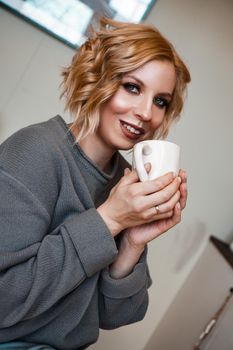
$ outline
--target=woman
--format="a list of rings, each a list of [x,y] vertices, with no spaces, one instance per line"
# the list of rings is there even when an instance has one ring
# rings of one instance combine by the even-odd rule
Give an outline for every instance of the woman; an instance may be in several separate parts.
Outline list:
[[[154,28],[141,24],[121,23],[102,18],[99,28],[81,47],[75,55],[70,66],[63,71],[63,95],[66,99],[66,107],[75,118],[69,127],[59,115],[46,122],[24,128],[5,141],[0,148],[0,213],[1,217],[0,254],[0,349],[84,349],[97,340],[100,328],[111,329],[141,320],[144,316],[148,305],[148,288],[151,282],[146,261],[146,247],[149,242],[180,222],[182,210],[185,206],[187,194],[185,172],[181,170],[178,178],[169,173],[156,180],[141,183],[135,170],[130,170],[130,166],[118,151],[131,149],[137,142],[155,137],[165,137],[172,122],[177,119],[182,109],[185,89],[190,79],[189,72],[171,44]]]

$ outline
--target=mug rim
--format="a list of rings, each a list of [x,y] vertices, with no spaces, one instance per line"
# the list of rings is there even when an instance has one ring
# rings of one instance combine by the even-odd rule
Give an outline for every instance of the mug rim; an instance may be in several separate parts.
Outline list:
[[[153,142],[160,143],[165,143],[173,145],[178,147],[179,149],[180,147],[180,146],[174,142],[169,141],[165,140],[156,140],[150,139],[152,140],[144,140],[139,142],[134,145],[134,148],[137,144],[142,143],[142,144],[145,143],[149,143]]]

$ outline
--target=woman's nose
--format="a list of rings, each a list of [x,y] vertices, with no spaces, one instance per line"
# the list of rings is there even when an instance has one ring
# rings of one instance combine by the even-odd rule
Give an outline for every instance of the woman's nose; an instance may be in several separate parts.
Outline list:
[[[140,102],[138,102],[134,109],[134,113],[138,116],[144,120],[150,120],[152,115],[152,103],[150,99],[142,98]]]

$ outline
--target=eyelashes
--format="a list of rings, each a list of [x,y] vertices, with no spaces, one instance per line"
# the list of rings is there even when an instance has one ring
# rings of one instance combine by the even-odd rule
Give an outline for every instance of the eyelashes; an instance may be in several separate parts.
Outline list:
[[[155,105],[156,105],[160,108],[167,108],[169,106],[169,102],[164,98],[160,97],[155,97],[154,100],[153,99]]]
[[[139,85],[132,83],[126,82],[128,83],[124,83],[123,86],[125,89],[127,91],[134,94],[140,94],[141,90]]]
[[[127,92],[132,94],[139,95],[141,92],[141,87],[137,84],[129,82],[127,82],[122,84],[124,88]],[[170,103],[166,98],[159,96],[155,96],[153,100],[154,105],[162,109],[164,108],[168,108],[168,107]]]

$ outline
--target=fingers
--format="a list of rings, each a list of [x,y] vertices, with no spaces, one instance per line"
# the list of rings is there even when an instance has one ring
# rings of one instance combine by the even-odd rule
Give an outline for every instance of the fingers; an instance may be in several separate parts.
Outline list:
[[[181,196],[180,197],[180,201],[181,209],[184,209],[186,205],[187,199],[187,176],[185,171],[181,170],[180,170],[179,174],[180,178],[181,176],[182,182],[179,189],[180,191]]]
[[[157,192],[161,190],[170,184],[171,184],[174,179],[174,174],[171,172],[168,173],[156,179],[149,181],[144,182],[143,185],[143,193],[141,194],[148,195]]]
[[[174,195],[168,201],[157,206],[156,207],[158,212],[162,214],[162,213],[166,213],[172,211],[173,211],[174,208],[177,202],[179,202],[180,198],[180,190],[176,191]]]
[[[134,194],[137,195],[141,195],[143,196],[154,193],[161,190],[162,189],[168,185],[173,181],[175,177],[173,172],[170,172],[160,177],[153,180],[149,180],[144,182],[140,182],[136,169],[132,169],[126,168],[124,171],[124,175],[121,179],[120,181],[121,185],[128,185],[137,183],[137,185],[134,189]],[[145,166],[147,172],[149,172],[151,167],[151,163],[146,163]]]
[[[121,188],[120,193],[124,193],[123,197],[128,207],[126,211],[130,210],[133,212],[127,218],[134,217],[134,223],[138,224],[165,219],[173,218],[174,214],[176,211],[177,203],[180,202],[178,206],[180,205],[180,210],[185,207],[187,196],[186,184],[181,180],[185,181],[185,171],[180,171],[179,176],[175,178],[172,172],[168,173],[161,177],[150,181],[140,182],[137,173],[135,169],[132,170],[125,168],[124,175],[119,184]],[[146,165],[148,171],[150,164]],[[159,212],[156,208],[157,205],[159,208]],[[128,227],[132,225],[129,222]]]
[[[125,168],[124,171],[124,177],[126,177],[122,179],[122,183],[127,185],[128,184],[134,183],[140,180],[139,179],[136,169],[134,169],[130,170],[129,168]],[[146,163],[145,166],[145,170],[146,168],[147,173],[149,173],[151,169],[151,165],[150,163]]]
[[[168,210],[173,209],[173,208],[175,204],[175,200],[180,197],[179,188],[181,183],[181,179],[177,176],[174,180],[165,187],[154,193],[146,196],[143,198],[144,202],[147,207],[151,207],[159,205],[160,207],[163,203],[163,207],[168,207]],[[175,198],[173,196],[176,194]],[[172,208],[170,206],[171,204]]]
[[[182,169],[180,169],[178,176],[180,176],[182,180],[182,182],[187,182],[187,177],[186,172]]]
[[[187,188],[186,184],[182,183],[184,184],[181,184],[180,189],[181,196],[180,197],[180,201],[181,209],[184,209],[186,207],[187,199]]]
[[[155,206],[144,211],[141,216],[144,223],[149,223],[153,221],[157,221],[163,219],[169,218],[173,216],[173,210],[168,211],[165,213],[158,213]]]
[[[179,202],[177,202],[175,206],[173,211],[173,215],[170,218],[157,222],[160,223],[160,234],[161,234],[167,231],[179,223],[180,223],[181,219],[181,207]]]
[[[157,213],[156,211],[156,213],[153,217],[153,221],[157,221],[163,219],[171,218],[174,214],[173,210],[169,210],[171,211],[168,211],[164,213]]]
[[[174,208],[173,214],[172,218],[171,218],[169,223],[169,227],[168,229],[174,226],[179,223],[180,223],[181,219],[181,206],[179,202],[177,202]]]
[[[155,237],[167,231],[171,228],[181,222],[181,207],[179,202],[177,202],[173,210],[170,211],[162,214],[154,214],[153,216],[153,208],[152,208],[147,211],[149,217],[149,213],[150,215],[150,221],[148,218],[147,223],[156,222],[158,223],[155,228],[156,228],[155,232]]]
[[[129,185],[139,181],[139,179],[136,169],[134,169],[130,170],[129,168],[125,168],[124,172],[124,176],[121,178],[120,183],[123,185]]]
[[[178,190],[181,183],[181,178],[179,177],[174,178],[174,173],[170,172],[159,178],[154,180],[148,181],[141,183],[134,183],[132,186],[128,187],[128,190],[132,199],[137,203],[138,210],[144,212],[151,208],[153,213],[155,206],[160,205],[160,213],[162,214],[169,211],[173,209],[176,203],[180,198],[180,191]],[[128,185],[132,181],[136,180],[137,175],[126,168],[124,178],[120,183],[124,185]],[[185,200],[184,196],[182,204]],[[152,189],[154,191],[151,193]]]
[[[144,206],[145,209],[142,209],[142,218],[150,221],[153,220],[158,220],[171,217],[174,213],[174,209],[177,203],[179,203],[180,196],[180,192],[178,189],[173,196],[166,202],[159,205],[153,205],[148,208],[147,206]]]
[[[134,187],[135,195],[144,196],[146,196],[152,194],[161,190],[170,184],[174,179],[174,174],[171,172],[168,173],[160,177],[153,180],[146,181],[144,182],[140,182]]]
[[[148,174],[150,172],[152,165],[151,167],[151,163],[146,163],[145,165],[145,169],[147,172]]]
[[[131,172],[129,168],[125,168],[124,171],[124,176],[126,176]]]

